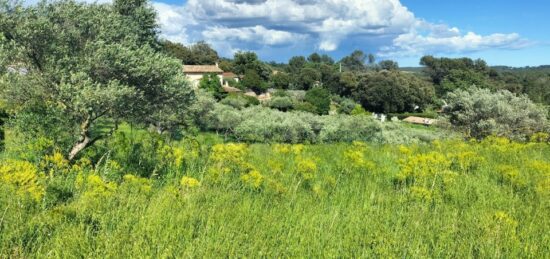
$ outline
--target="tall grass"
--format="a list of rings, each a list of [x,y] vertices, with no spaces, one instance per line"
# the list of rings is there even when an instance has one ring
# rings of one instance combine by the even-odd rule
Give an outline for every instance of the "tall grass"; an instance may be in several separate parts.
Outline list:
[[[542,143],[520,144],[492,137],[483,142],[439,141],[429,144],[407,145],[369,145],[364,143],[311,145],[215,144],[202,140],[193,146],[186,141],[159,144],[143,155],[159,164],[144,169],[156,171],[149,174],[137,171],[142,167],[126,164],[147,159],[136,154],[136,160],[120,160],[127,151],[110,147],[112,155],[94,168],[83,159],[72,166],[52,154],[34,165],[36,172],[23,172],[4,160],[0,165],[0,257],[335,257],[546,257],[550,251],[550,145]],[[14,182],[6,179],[17,174],[36,174],[36,180]],[[23,187],[36,185],[34,192]],[[146,176],[142,179],[127,174]]]

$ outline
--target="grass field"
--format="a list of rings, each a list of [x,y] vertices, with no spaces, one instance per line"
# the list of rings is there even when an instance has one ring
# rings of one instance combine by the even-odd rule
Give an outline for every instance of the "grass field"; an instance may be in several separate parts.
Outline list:
[[[544,258],[550,254],[550,145],[542,143],[512,143],[504,139],[490,138],[482,142],[447,141],[405,146],[393,145],[371,145],[363,143],[314,145],[252,144],[206,144],[212,141],[182,141],[174,143],[156,142],[152,144],[141,144],[143,153],[136,153],[135,147],[121,140],[114,143],[108,156],[101,156],[93,169],[85,158],[72,165],[55,153],[32,162],[4,159],[0,164],[0,258],[59,257],[263,257],[515,257]]]

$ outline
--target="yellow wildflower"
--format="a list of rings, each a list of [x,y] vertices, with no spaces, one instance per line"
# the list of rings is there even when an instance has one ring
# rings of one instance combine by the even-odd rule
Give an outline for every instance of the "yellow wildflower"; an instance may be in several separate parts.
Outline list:
[[[37,168],[32,164],[28,162],[24,161],[10,160],[0,162],[0,182],[8,185],[14,187],[18,195],[29,196],[33,199],[37,201],[41,199],[45,192],[44,188],[39,182],[39,173]]]
[[[181,186],[191,189],[196,188],[201,186],[201,183],[196,179],[191,177],[185,176],[183,176],[180,182]]]
[[[305,180],[311,180],[314,178],[317,171],[317,166],[315,162],[313,160],[309,159],[300,159],[297,164],[297,169],[296,169],[300,176]]]
[[[254,189],[259,189],[261,186],[263,182],[264,177],[256,170],[252,170],[252,171],[248,173],[241,176],[241,180],[242,180],[244,184]]]

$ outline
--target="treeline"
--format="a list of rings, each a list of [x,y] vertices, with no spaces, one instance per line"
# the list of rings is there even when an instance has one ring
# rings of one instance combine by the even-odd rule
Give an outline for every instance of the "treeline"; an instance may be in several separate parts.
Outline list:
[[[222,70],[235,73],[242,76],[243,80],[239,83],[229,82],[231,86],[243,89],[250,89],[258,93],[263,93],[269,88],[285,90],[309,90],[316,87],[324,88],[332,95],[350,99],[362,105],[364,109],[374,112],[387,113],[419,112],[431,109],[437,109],[443,105],[442,100],[451,92],[458,89],[464,90],[473,86],[494,91],[507,90],[516,94],[527,94],[534,102],[550,105],[550,69],[542,67],[536,68],[520,68],[490,67],[483,59],[473,60],[469,58],[438,58],[431,56],[422,57],[419,64],[423,67],[421,73],[400,70],[398,63],[391,60],[378,61],[374,55],[357,50],[337,61],[325,54],[314,53],[308,56],[294,56],[287,63],[262,62],[254,52],[237,52],[232,59],[222,58],[204,41],[187,47],[177,43],[165,41],[164,48],[169,54],[179,59],[185,64],[213,64],[218,61]]]

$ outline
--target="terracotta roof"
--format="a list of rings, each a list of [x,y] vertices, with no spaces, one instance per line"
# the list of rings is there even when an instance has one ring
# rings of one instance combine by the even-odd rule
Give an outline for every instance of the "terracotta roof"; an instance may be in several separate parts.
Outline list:
[[[223,70],[222,70],[218,67],[215,65],[184,65],[183,68],[184,73],[223,73]]]
[[[415,124],[430,125],[436,120],[433,119],[420,117],[410,116],[404,119],[403,120],[403,121]]]
[[[238,77],[237,75],[232,72],[224,72],[223,75],[224,78],[234,78]]]

